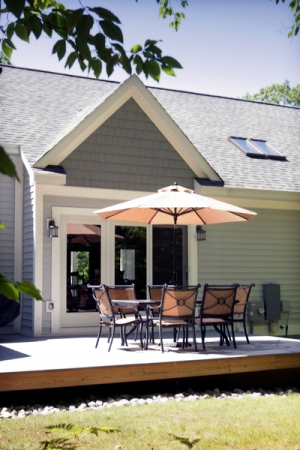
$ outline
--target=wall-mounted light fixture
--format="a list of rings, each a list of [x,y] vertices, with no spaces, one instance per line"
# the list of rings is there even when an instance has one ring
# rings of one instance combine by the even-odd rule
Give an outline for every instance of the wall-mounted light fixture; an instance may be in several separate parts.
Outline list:
[[[202,229],[202,226],[201,225],[197,225],[196,228],[197,237],[197,241],[202,241],[206,240],[206,231]]]
[[[55,220],[54,219],[50,219],[49,221],[48,219],[48,237],[49,237],[53,238],[58,237],[58,231],[59,227],[55,224]]]

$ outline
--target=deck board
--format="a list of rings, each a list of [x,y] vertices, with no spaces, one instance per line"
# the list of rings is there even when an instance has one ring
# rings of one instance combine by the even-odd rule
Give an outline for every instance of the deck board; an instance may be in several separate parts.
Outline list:
[[[204,353],[199,341],[198,352],[191,348],[182,350],[166,347],[166,351],[163,355],[158,346],[152,346],[146,351],[141,350],[137,343],[130,341],[128,348],[119,347],[119,340],[115,340],[112,351],[108,354],[106,339],[101,340],[98,349],[94,349],[95,337],[37,338],[30,338],[19,335],[0,335],[0,392],[52,388],[136,382],[194,377],[203,377],[213,375],[228,375],[269,371],[294,370],[299,371],[300,380],[300,341],[292,339],[252,336],[250,345],[247,344],[243,336],[237,336],[237,349],[233,349],[233,345],[220,347],[217,336],[212,335],[207,338],[207,348]]]

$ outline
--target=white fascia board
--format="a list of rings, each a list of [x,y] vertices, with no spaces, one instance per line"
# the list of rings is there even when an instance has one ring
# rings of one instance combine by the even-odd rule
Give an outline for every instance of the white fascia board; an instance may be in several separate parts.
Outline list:
[[[112,203],[119,203],[123,201],[130,200],[140,197],[146,196],[154,193],[153,191],[149,192],[143,191],[133,191],[110,189],[94,188],[90,188],[71,186],[58,186],[38,185],[39,192],[40,192],[44,195],[58,196],[62,196],[72,198],[104,199],[112,200]]]
[[[33,170],[28,161],[24,153],[21,148],[21,155],[23,163],[29,175],[30,181],[30,185],[33,185],[34,183],[34,174]]]
[[[12,155],[19,155],[21,154],[21,150],[19,145],[14,145],[2,143],[0,141],[0,144],[4,149],[7,154]]]
[[[125,103],[132,97],[149,118],[157,127],[165,137],[176,150],[198,177],[208,178],[214,180],[220,180],[217,174],[200,154],[147,88],[143,84],[136,75],[132,75],[123,83],[75,128],[38,161],[35,163],[34,167],[44,168],[48,165],[58,165],[76,148],[109,118]]]
[[[267,209],[290,210],[300,211],[300,193],[296,192],[273,191],[257,189],[244,189],[224,187],[206,186],[201,186],[197,183],[194,184],[195,193],[214,198],[217,200],[233,204],[240,207],[249,208],[260,208]]]
[[[34,180],[36,184],[60,185],[65,185],[67,177],[66,174],[59,174],[47,172],[33,172],[33,174]]]

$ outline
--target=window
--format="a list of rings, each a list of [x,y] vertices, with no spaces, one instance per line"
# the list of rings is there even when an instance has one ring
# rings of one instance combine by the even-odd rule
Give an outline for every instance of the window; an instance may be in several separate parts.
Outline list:
[[[232,136],[227,139],[236,146],[242,151],[249,157],[256,158],[265,159],[286,160],[286,157],[279,152],[266,141],[264,140],[247,138],[233,137]]]

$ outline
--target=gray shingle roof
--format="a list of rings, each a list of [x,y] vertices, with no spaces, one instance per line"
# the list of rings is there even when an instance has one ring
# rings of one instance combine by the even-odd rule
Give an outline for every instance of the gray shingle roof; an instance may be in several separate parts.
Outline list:
[[[300,109],[221,97],[155,88],[148,88],[188,138],[223,180],[225,186],[232,187],[300,192]],[[0,143],[20,145],[31,166],[70,130],[118,87],[118,83],[60,74],[23,69],[3,65],[3,70],[0,76]],[[249,158],[227,141],[228,136],[235,136],[265,139],[279,151],[287,157],[287,161],[262,160]]]
[[[91,108],[116,89],[119,83],[101,81],[81,77],[77,77],[46,72],[15,68],[11,66],[2,66],[3,70],[0,76],[0,141],[3,143],[20,145],[31,166],[58,141],[61,136],[65,135],[67,129],[71,129],[82,120],[90,112]]]
[[[300,192],[300,109],[267,104],[242,100],[173,91],[173,92],[157,89],[150,89],[157,99],[207,161],[224,181],[225,186],[258,189],[296,191]],[[254,159],[248,157],[227,140],[229,136],[235,136],[267,140],[276,149],[286,157],[288,161],[281,161]]]

